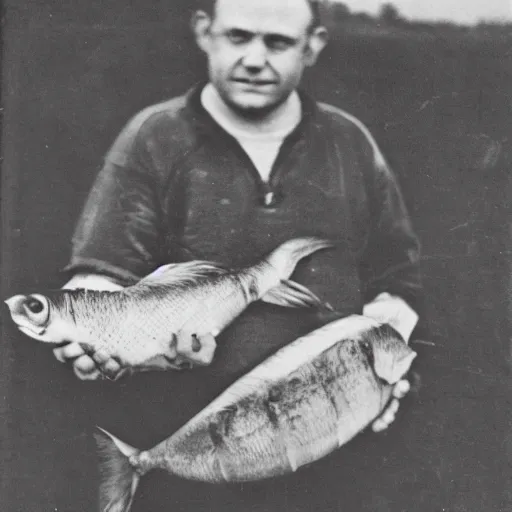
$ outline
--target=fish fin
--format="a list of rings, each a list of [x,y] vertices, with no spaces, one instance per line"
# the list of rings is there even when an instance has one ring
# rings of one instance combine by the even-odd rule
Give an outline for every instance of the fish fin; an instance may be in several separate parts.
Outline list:
[[[268,291],[261,299],[262,301],[280,306],[297,308],[300,307],[315,307],[322,310],[332,310],[332,307],[328,304],[322,301],[310,290],[306,287],[300,284],[290,280],[282,280],[280,285],[277,286]]]
[[[335,245],[328,240],[315,237],[303,237],[290,240],[282,244],[269,254],[266,259],[278,272],[282,279],[288,279],[293,272],[298,262],[303,258],[313,253],[322,249],[333,247]]]
[[[151,273],[143,278],[134,285],[135,287],[144,286],[180,285],[191,284],[195,283],[198,279],[221,275],[228,272],[225,268],[215,263],[201,260],[193,260],[195,261],[173,264],[169,264],[161,266]]]
[[[387,350],[377,349],[373,351],[374,361],[374,368],[376,375],[391,385],[396,383],[406,375],[410,368],[413,361],[418,354],[402,341],[398,341],[403,345],[398,352],[395,352]]]
[[[338,311],[334,310],[327,302],[325,307],[319,310],[316,315],[316,319],[319,327],[326,325],[335,321],[340,320],[346,317],[346,314],[343,314]]]
[[[134,455],[138,455],[140,451],[121,441],[106,431],[98,427],[98,431],[94,433],[100,458],[100,490],[99,494],[100,512],[129,512],[133,501],[134,495],[140,479],[140,475],[130,463],[130,457]]]
[[[286,452],[285,450],[287,460],[289,464],[289,466],[292,472],[296,472],[299,467],[298,458],[296,452],[294,448],[288,445],[286,445]]]

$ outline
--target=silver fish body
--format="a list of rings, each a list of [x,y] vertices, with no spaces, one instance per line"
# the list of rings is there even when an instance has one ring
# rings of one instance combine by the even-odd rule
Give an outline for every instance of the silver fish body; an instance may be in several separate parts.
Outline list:
[[[73,290],[60,290],[47,294],[18,295],[6,300],[13,319],[24,333],[38,340],[51,343],[74,342],[81,344],[90,353],[101,352],[119,360],[124,367],[140,369],[146,367],[151,369],[172,367],[177,355],[176,334],[182,332],[195,336],[210,335],[211,340],[234,320],[250,303],[260,299],[268,302],[291,307],[308,307],[321,305],[319,299],[305,287],[288,280],[299,260],[332,244],[324,240],[308,237],[286,241],[254,266],[238,270],[230,270],[209,262],[195,261],[164,266],[132,286],[119,291]],[[205,365],[212,361],[214,346],[207,353]]]
[[[119,476],[106,473],[100,494],[101,510],[128,511],[139,477],[154,468],[160,468],[183,478],[214,483],[260,480],[292,472],[325,456],[350,440],[370,424],[383,410],[391,395],[392,387],[408,370],[416,354],[388,324],[381,325],[368,318],[354,315],[331,323],[297,340],[281,350],[241,378],[174,434],[150,450],[141,452],[124,444],[106,432],[98,436],[98,443],[109,459],[117,459],[118,463],[110,467],[122,467],[123,456],[132,470],[132,478],[126,481],[124,490],[111,484]],[[117,504],[118,508],[106,508],[108,503]]]

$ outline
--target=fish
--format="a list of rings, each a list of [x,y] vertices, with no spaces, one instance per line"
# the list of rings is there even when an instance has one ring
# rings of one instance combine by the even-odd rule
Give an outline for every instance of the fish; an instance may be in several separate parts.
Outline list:
[[[291,473],[322,458],[350,441],[380,415],[391,398],[393,386],[409,371],[416,354],[392,326],[361,315],[351,315],[328,323],[285,346],[237,380],[195,416],[168,438],[146,451],[138,450],[101,428],[94,433],[99,451],[101,476],[99,498],[100,512],[129,512],[140,478],[153,469],[161,469],[181,478],[215,484],[263,480]]]
[[[77,290],[54,290],[44,294],[16,295],[6,300],[12,319],[23,333],[39,341],[55,344],[70,342],[78,343],[88,355],[100,354],[118,362],[123,371],[138,371],[180,369],[186,364],[207,365],[212,362],[216,346],[215,337],[221,332],[253,302],[259,300],[287,307],[309,307],[322,308],[322,301],[309,289],[289,279],[299,261],[316,252],[333,246],[331,241],[315,237],[301,237],[286,241],[254,265],[239,269],[230,269],[212,262],[200,260],[164,265],[133,285],[117,291]]]

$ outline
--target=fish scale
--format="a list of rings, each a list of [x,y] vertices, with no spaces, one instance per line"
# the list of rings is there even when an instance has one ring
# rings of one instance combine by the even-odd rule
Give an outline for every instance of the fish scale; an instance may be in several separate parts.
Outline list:
[[[23,332],[35,339],[49,343],[76,342],[91,355],[101,350],[103,360],[107,356],[120,362],[122,370],[138,371],[175,368],[174,360],[179,356],[194,364],[211,364],[215,349],[214,338],[245,310],[250,303],[258,299],[285,307],[327,307],[310,290],[289,280],[299,260],[318,251],[332,246],[331,242],[313,237],[290,239],[250,267],[239,269],[227,269],[206,261],[195,261],[164,265],[134,285],[118,291],[72,290],[59,290],[44,294],[17,295],[7,300],[12,318]],[[196,355],[190,348],[174,343],[178,336],[189,341],[195,336],[202,340]]]
[[[239,482],[271,478],[295,471],[320,459],[346,443],[363,430],[382,412],[391,395],[392,386],[408,371],[416,354],[392,327],[357,314],[328,324],[286,346],[233,384],[175,433],[148,451],[138,451],[103,430],[95,437],[105,460],[101,465],[103,478],[100,490],[100,510],[104,512],[107,503],[115,504],[115,511],[127,512],[140,478],[150,470],[158,468],[183,478],[214,483]]]

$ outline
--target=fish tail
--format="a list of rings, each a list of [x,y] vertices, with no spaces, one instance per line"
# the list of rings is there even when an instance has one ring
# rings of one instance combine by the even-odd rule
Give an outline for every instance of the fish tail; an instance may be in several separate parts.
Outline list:
[[[328,303],[324,302],[319,298],[310,290],[306,287],[290,280],[282,280],[281,284],[269,290],[266,294],[262,296],[261,301],[282,306],[295,308],[306,307],[312,307],[317,308],[318,312],[332,312],[332,308]]]
[[[103,429],[97,427],[98,431],[94,433],[100,459],[100,487],[99,496],[100,512],[129,512],[141,476],[132,462],[133,458],[139,455],[140,451],[121,441]]]
[[[289,240],[278,247],[265,259],[277,272],[280,279],[279,284],[275,285],[266,292],[261,298],[262,301],[286,307],[314,307],[321,311],[328,311],[332,310],[329,304],[323,302],[308,288],[288,279],[293,272],[298,262],[303,258],[321,249],[332,247],[332,243],[324,239],[313,237],[305,237]]]
[[[290,240],[277,247],[266,259],[278,272],[282,280],[289,278],[293,272],[298,262],[303,258],[321,249],[332,247],[333,243],[327,240],[315,237],[303,237]]]

